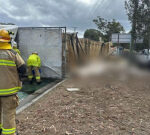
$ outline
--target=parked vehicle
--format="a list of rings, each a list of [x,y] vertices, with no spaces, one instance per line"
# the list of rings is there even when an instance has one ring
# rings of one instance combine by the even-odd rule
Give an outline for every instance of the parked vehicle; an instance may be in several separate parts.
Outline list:
[[[143,50],[139,52],[136,56],[137,60],[139,64],[147,67],[150,67],[150,50],[146,49],[143,49]]]

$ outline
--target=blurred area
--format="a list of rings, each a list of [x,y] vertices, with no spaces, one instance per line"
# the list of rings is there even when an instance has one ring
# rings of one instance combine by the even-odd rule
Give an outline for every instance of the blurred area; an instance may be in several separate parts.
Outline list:
[[[122,46],[124,45],[120,43],[119,44],[115,43],[116,41],[108,42],[105,43],[100,41],[93,41],[89,39],[78,39],[77,34],[73,34],[71,35],[67,35],[67,46],[66,53],[67,51],[66,60],[67,60],[66,67],[68,75],[72,76],[73,78],[88,79],[92,80],[94,76],[95,77],[102,76],[113,75],[114,78],[122,78],[127,79],[131,77],[129,76],[140,77],[145,77],[149,75],[150,65],[148,48],[140,51],[133,50],[132,53],[130,49],[125,49],[127,48]],[[123,39],[126,40],[126,37]],[[129,44],[125,45],[128,46]]]
[[[83,85],[87,87],[88,83],[93,82],[96,80],[102,79],[104,80],[108,80],[108,82],[113,82],[113,80],[117,80],[119,84],[121,82],[126,82],[134,80],[135,82],[135,79],[139,79],[144,82],[149,80],[150,76],[150,73],[149,68],[145,67],[145,66],[140,64],[140,66],[136,63],[132,63],[132,59],[131,61],[122,57],[117,57],[119,56],[111,58],[96,60],[89,61],[85,64],[76,68],[75,69],[71,74],[72,78],[76,84],[76,82],[77,82],[83,86]]]

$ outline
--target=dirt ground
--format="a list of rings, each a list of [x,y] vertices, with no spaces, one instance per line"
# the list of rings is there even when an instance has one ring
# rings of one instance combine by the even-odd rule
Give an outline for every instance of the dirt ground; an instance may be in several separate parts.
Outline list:
[[[40,100],[17,116],[18,125],[17,123],[18,130],[20,135],[150,135],[150,76],[147,72],[143,75],[139,74],[140,71],[137,71],[137,74],[126,70],[122,70],[118,71],[110,71],[106,73],[96,75],[85,78],[76,77],[73,79],[69,79],[59,86],[54,90],[42,98]],[[67,91],[67,88],[79,88],[80,90],[75,92],[71,92]]]

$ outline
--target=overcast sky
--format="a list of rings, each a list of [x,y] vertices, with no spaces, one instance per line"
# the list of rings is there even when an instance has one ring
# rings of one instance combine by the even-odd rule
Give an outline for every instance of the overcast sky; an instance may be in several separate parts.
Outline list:
[[[113,18],[119,21],[124,27],[126,31],[130,31],[130,24],[124,8],[124,1],[126,0],[0,0],[0,22],[5,22],[5,23],[9,22],[14,23],[19,26],[67,26],[69,31],[74,29],[71,27],[77,27],[77,31],[79,31],[80,36],[87,29],[92,28],[96,28],[96,25],[91,21],[98,16],[105,17],[103,18],[109,19],[113,19]]]

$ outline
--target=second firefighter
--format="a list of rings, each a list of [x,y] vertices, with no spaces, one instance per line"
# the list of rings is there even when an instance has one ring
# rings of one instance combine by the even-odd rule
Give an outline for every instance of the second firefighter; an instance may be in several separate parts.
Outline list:
[[[33,83],[33,82],[34,76],[38,85],[39,83],[40,85],[41,81],[40,72],[41,62],[40,58],[37,52],[33,52],[29,57],[27,61],[28,71],[28,78],[31,84]]]

